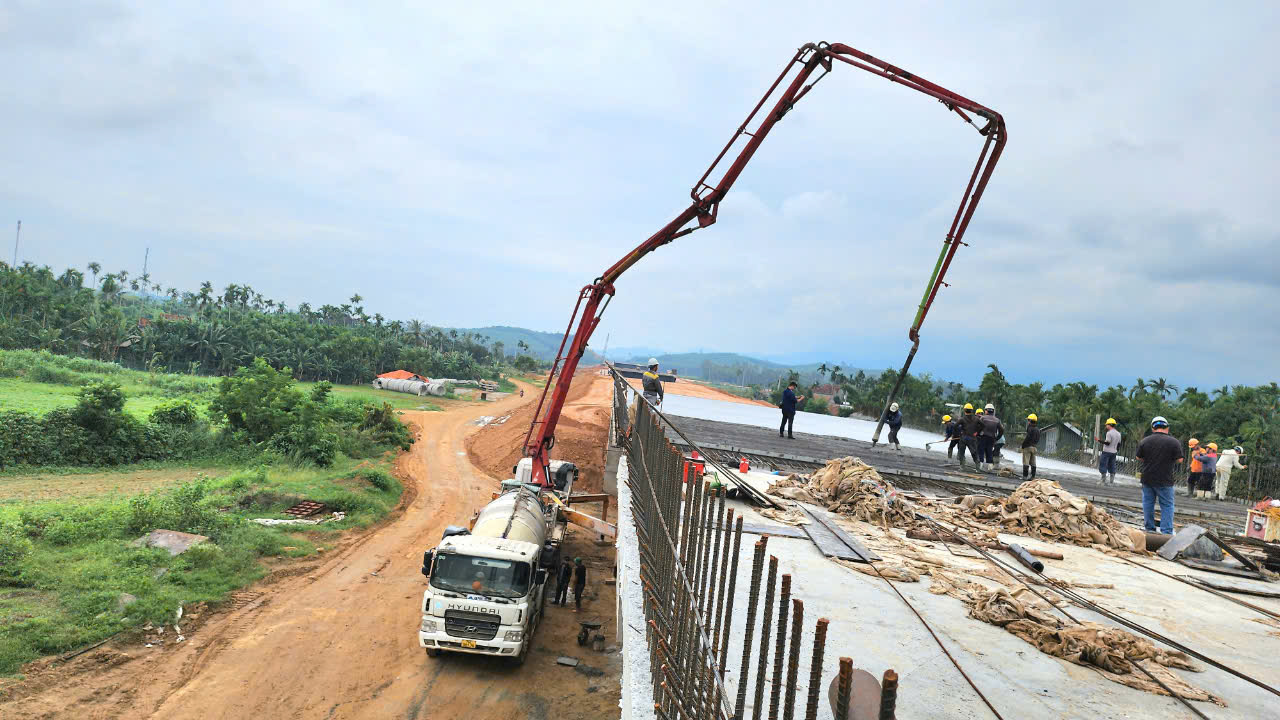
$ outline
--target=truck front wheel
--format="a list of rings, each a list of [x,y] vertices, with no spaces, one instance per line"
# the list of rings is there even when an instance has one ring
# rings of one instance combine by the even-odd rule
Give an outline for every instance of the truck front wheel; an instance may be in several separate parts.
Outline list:
[[[513,657],[512,664],[517,667],[522,666],[526,661],[529,651],[530,643],[527,639],[522,645],[520,653]]]
[[[430,647],[425,648],[426,654],[429,657],[435,658],[441,656],[442,652],[441,649]]]

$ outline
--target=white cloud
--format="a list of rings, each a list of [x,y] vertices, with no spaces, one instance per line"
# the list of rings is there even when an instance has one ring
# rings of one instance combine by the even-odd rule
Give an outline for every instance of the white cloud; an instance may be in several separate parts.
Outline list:
[[[287,301],[328,301],[359,289],[373,311],[460,326],[504,323],[561,329],[577,290],[687,206],[691,186],[801,42],[824,39],[849,43],[1003,112],[1011,140],[924,328],[939,375],[969,378],[981,370],[947,361],[997,347],[1021,363],[1089,371],[1094,345],[1106,344],[1126,377],[1159,356],[1165,377],[1261,381],[1280,371],[1280,343],[1272,316],[1280,263],[1275,168],[1280,166],[1280,76],[1273,39],[1277,6],[1239,3],[1211,11],[1190,3],[1160,13],[1114,5],[866,6],[652,3],[630,9],[610,4],[441,6],[395,9],[374,5],[222,3],[206,7],[19,2],[0,8],[0,133],[11,139],[0,184],[0,218],[23,219],[28,259],[57,266],[98,261],[133,268],[149,246],[167,285],[244,282]],[[775,351],[829,348],[872,366],[900,363],[904,337],[982,140],[936,101],[839,65],[774,129],[721,207],[719,223],[658,250],[623,278],[603,327],[615,344]],[[1219,340],[1190,353],[1180,328],[1188,317],[1204,318]]]

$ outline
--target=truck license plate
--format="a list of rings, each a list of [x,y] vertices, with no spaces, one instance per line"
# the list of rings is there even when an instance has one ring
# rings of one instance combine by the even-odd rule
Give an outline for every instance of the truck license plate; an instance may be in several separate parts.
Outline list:
[[[476,647],[476,643],[474,640],[462,639],[460,644],[462,648],[474,649]]]

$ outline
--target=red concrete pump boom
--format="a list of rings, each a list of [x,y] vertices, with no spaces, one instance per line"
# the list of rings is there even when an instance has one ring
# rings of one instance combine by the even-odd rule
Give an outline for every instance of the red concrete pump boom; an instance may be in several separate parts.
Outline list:
[[[908,335],[913,345],[907,368],[919,342],[919,329],[932,303],[1007,140],[1005,124],[999,113],[881,60],[844,44],[819,43],[802,45],[692,189],[690,206],[581,290],[526,437],[524,455],[533,459],[533,481],[547,487],[547,468],[555,431],[577,366],[615,291],[615,281],[641,258],[665,244],[716,222],[720,203],[771,130],[832,68],[836,60],[935,98],[986,138]],[[713,185],[710,178],[741,138],[747,138],[733,161]],[[766,112],[760,112],[781,87],[781,93]],[[974,123],[974,115],[986,121],[980,128]],[[823,72],[806,84],[817,69]]]

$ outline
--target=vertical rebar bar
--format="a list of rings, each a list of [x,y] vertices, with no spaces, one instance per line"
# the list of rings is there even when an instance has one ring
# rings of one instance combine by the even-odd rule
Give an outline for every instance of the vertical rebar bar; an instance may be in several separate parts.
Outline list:
[[[759,720],[763,711],[763,697],[767,666],[770,634],[778,564],[777,556],[770,556],[766,587],[764,611],[762,625],[758,664],[756,676],[756,683],[752,713],[753,720]]]
[[[729,558],[731,547],[731,526],[734,520],[735,509],[729,508],[721,530],[724,536],[723,541],[723,555],[720,563],[714,625],[714,633],[712,639],[712,643],[716,650],[719,661],[719,666],[723,668],[727,659],[719,652],[721,634],[724,630],[721,623],[724,604]]]
[[[782,576],[777,629],[777,637],[774,664],[773,682],[770,692],[770,701],[769,720],[777,720],[780,707],[780,696],[783,683],[784,659],[787,625],[791,587],[791,577],[789,573]]]
[[[710,634],[713,630],[714,622],[713,617],[716,580],[716,576],[720,569],[719,565],[721,536],[720,526],[724,521],[724,496],[720,492],[717,506],[714,513],[715,521],[707,531],[713,535],[713,548],[711,552],[710,564],[704,589],[704,605],[703,616],[706,620],[706,631]],[[713,654],[716,649],[713,638]]]
[[[748,598],[748,604],[741,665],[738,677],[734,717],[741,718],[744,711],[752,648],[752,642],[760,583],[763,566],[763,561],[768,535],[762,537],[755,544],[751,577]]]
[[[898,683],[898,677],[894,669],[887,669],[883,675],[879,713],[879,720],[894,720],[896,711],[896,699]]]
[[[803,613],[803,602],[797,598],[792,598],[793,611],[790,644],[788,659],[786,694],[783,710],[783,720],[793,720],[794,715],[798,670],[800,642],[802,633]]]
[[[721,641],[721,651],[720,656],[726,660],[720,664],[722,680],[727,664],[727,650],[732,626],[733,608],[736,591],[736,583],[738,572],[743,521],[743,516],[739,516],[735,523],[733,549],[731,555],[731,568],[729,576],[729,587],[727,595],[724,622],[724,632]]]
[[[836,702],[833,710],[834,720],[849,720],[848,715],[852,685],[852,658],[842,656],[839,660],[839,669]]]
[[[816,720],[817,714],[822,671],[827,631],[829,620],[821,617],[816,624],[812,660],[811,658],[810,676],[805,720]]]

